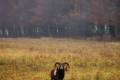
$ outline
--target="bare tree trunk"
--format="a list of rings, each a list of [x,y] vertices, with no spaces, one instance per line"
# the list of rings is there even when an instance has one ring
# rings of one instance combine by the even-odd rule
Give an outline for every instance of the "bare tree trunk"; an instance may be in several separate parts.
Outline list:
[[[0,29],[0,36],[3,36],[3,31],[4,30]]]
[[[5,30],[5,34],[7,38],[9,35],[9,31],[6,27]]]
[[[20,32],[21,36],[24,36],[25,32],[23,27],[20,27]]]
[[[112,38],[115,38],[116,37],[115,30],[115,26],[110,25],[109,27],[109,31]]]

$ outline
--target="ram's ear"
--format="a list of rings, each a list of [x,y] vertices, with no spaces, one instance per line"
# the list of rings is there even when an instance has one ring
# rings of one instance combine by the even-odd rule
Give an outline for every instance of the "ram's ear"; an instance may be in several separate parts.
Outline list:
[[[61,63],[60,62],[56,62],[54,66],[56,67],[54,68],[58,68],[59,67]]]
[[[66,62],[62,63],[64,64],[64,67],[67,72],[69,67],[70,69],[70,67],[69,63]]]

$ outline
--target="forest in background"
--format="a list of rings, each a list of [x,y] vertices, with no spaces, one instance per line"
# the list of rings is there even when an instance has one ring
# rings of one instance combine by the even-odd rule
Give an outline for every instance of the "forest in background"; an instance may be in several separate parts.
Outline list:
[[[89,37],[97,36],[104,37],[102,36],[120,37],[120,27],[119,29],[120,23],[120,4],[119,0],[24,0],[11,0],[13,1],[7,0],[3,0],[5,1],[0,1],[0,37],[18,37],[22,36],[27,37],[39,37],[43,36],[58,37]]]

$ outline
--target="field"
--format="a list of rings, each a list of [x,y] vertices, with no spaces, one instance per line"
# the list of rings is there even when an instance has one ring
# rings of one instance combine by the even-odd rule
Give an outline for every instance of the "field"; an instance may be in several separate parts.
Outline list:
[[[67,71],[65,76],[65,80],[120,80],[120,42],[107,42],[101,41],[77,40],[71,39],[43,38],[38,39],[24,38],[17,38],[15,39],[0,39],[0,80],[50,80],[50,70],[52,69],[55,62],[69,62],[70,66],[70,67],[69,71]]]

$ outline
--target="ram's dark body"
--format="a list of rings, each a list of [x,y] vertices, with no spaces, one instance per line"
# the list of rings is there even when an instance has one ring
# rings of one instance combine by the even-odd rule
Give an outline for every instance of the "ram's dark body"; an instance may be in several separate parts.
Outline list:
[[[51,70],[51,75],[50,73],[51,77],[51,80],[64,80],[65,72],[66,70],[67,72],[67,67],[69,67],[69,64],[67,63],[57,63],[55,65],[56,68]],[[60,66],[58,67],[56,67],[57,64]],[[64,67],[67,66],[66,68]]]
[[[64,78],[65,72],[63,68],[63,70],[59,69],[55,70],[54,68],[51,72],[51,80],[63,80]],[[56,70],[56,74],[54,74],[55,72]]]

